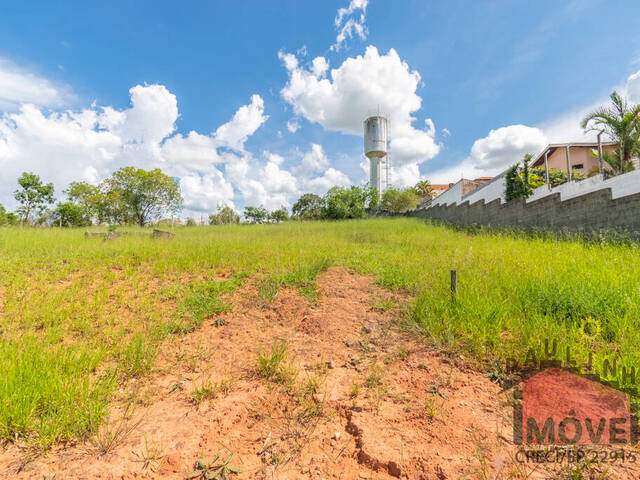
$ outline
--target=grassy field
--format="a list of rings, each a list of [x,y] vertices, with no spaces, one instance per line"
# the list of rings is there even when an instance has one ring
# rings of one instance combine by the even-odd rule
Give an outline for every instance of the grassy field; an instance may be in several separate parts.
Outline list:
[[[106,415],[110,397],[124,377],[142,377],[152,371],[158,344],[173,335],[186,335],[210,315],[229,309],[223,294],[239,288],[248,277],[257,277],[262,300],[273,298],[281,285],[296,286],[307,298],[314,299],[316,275],[332,265],[345,265],[360,273],[373,274],[384,288],[408,293],[411,298],[406,315],[407,326],[438,347],[458,351],[479,362],[488,371],[500,376],[502,363],[508,356],[523,360],[529,347],[543,355],[545,338],[556,339],[560,353],[569,345],[573,357],[583,363],[592,350],[597,370],[605,356],[619,355],[618,366],[639,364],[640,258],[637,247],[588,244],[572,241],[523,238],[497,233],[469,234],[411,219],[377,219],[331,223],[288,223],[277,225],[179,228],[173,241],[133,236],[108,241],[85,239],[82,230],[0,228],[0,440],[18,440],[45,449],[55,443],[92,434]],[[455,302],[450,301],[449,269],[458,270],[459,291]]]

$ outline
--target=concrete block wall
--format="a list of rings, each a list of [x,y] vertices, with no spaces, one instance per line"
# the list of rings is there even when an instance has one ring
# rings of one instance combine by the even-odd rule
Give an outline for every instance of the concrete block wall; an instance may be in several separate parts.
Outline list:
[[[554,192],[535,200],[518,199],[505,203],[498,198],[486,203],[483,199],[470,204],[468,200],[459,204],[439,205],[411,212],[410,216],[439,220],[461,225],[478,224],[500,227],[521,227],[551,230],[567,230],[592,234],[605,230],[612,230],[627,233],[640,239],[640,192],[616,198],[612,198],[612,189],[607,187],[563,200],[560,192]]]

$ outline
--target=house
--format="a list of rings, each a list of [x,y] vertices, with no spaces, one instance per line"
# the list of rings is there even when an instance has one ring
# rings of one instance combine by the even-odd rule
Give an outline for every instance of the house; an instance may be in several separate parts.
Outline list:
[[[479,177],[473,180],[475,182],[479,184],[483,185],[488,182],[492,180],[495,177],[490,177],[487,176],[483,177]]]
[[[473,180],[461,179],[462,184],[461,190],[466,194],[478,187],[483,185],[493,179],[493,177],[479,177]],[[431,187],[433,191],[432,198],[436,197],[453,187],[457,183],[451,183],[447,184],[432,184]]]
[[[451,184],[431,184],[430,186],[432,190],[432,197],[436,197],[445,191],[449,188]]]
[[[531,167],[544,167],[545,163],[545,155],[547,158],[548,168],[560,169],[567,172],[567,165],[571,165],[571,170],[576,170],[586,176],[589,176],[599,172],[599,160],[597,156],[592,156],[590,151],[594,150],[597,152],[598,146],[598,142],[580,142],[576,143],[560,143],[550,144],[532,159]],[[602,142],[602,147],[603,153],[611,153],[616,148],[617,142]]]

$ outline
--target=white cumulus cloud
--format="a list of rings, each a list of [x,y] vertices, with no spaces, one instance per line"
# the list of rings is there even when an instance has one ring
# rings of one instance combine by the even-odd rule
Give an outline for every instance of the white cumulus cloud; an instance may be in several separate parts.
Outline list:
[[[18,111],[5,113],[0,119],[0,202],[11,208],[15,206],[13,191],[17,188],[16,180],[23,171],[34,171],[46,181],[53,181],[58,195],[71,181],[82,180],[96,183],[120,167],[131,165],[146,169],[161,168],[165,173],[179,179],[187,213],[212,211],[220,204],[234,205],[234,200],[243,200],[237,193],[240,185],[234,185],[225,173],[226,166],[240,158],[230,151],[242,152],[246,141],[266,120],[262,98],[257,95],[252,96],[250,103],[239,108],[229,122],[222,125],[211,135],[191,131],[184,135],[175,132],[175,123],[179,115],[177,98],[162,85],[138,85],[130,89],[131,107],[121,110],[93,105],[78,111],[51,112],[30,103],[22,104]],[[290,179],[284,174],[278,176],[271,165],[278,166],[278,156],[274,155],[263,169],[266,182],[277,182],[276,191],[291,191],[281,185]]]
[[[227,175],[240,191],[244,199],[246,205],[261,206],[271,210],[282,206],[289,207],[291,197],[298,194],[298,182],[292,174],[280,167],[282,157],[267,154],[268,161],[262,166],[249,156],[237,157],[227,163]]]
[[[329,64],[325,57],[319,56],[312,61],[311,70],[317,78],[321,78],[325,76],[329,68]]]
[[[231,120],[217,129],[215,133],[215,138],[218,145],[223,146],[238,151],[244,150],[244,144],[247,140],[268,118],[264,113],[264,103],[262,98],[255,93],[251,98],[251,103],[240,107]]]
[[[23,103],[29,103],[41,106],[54,107],[59,107],[64,105],[74,97],[70,89],[64,86],[56,85],[47,79],[18,67],[13,62],[0,58],[0,111],[5,110],[17,110]]]
[[[470,154],[461,162],[428,172],[425,176],[433,183],[444,183],[457,182],[462,177],[472,179],[481,176],[495,176],[522,159],[525,154],[529,153],[534,155],[540,152],[548,143],[548,139],[542,129],[523,125],[512,125],[489,131],[488,135],[475,141],[471,148]]]
[[[626,84],[626,93],[629,101],[636,103],[640,103],[640,71],[638,71],[628,77]]]
[[[314,143],[311,146],[311,150],[303,154],[301,162],[297,170],[301,175],[307,175],[325,170],[329,165],[329,161],[321,145]]]
[[[349,187],[352,183],[348,176],[342,172],[331,167],[326,170],[322,175],[312,178],[303,180],[303,189],[305,193],[307,192],[322,195],[328,191],[331,187],[336,186]]]
[[[280,52],[279,55],[289,73],[289,80],[281,92],[282,97],[293,107],[295,113],[330,130],[361,136],[363,129],[363,119],[378,108],[390,117],[390,136],[394,162],[398,165],[422,162],[433,158],[441,149],[434,139],[434,125],[430,119],[426,119],[424,129],[415,128],[413,114],[420,109],[422,100],[416,93],[420,80],[420,75],[401,60],[394,48],[385,55],[380,55],[376,47],[368,46],[364,55],[346,59],[340,67],[331,70],[329,78],[320,78],[312,71],[301,67],[293,54]]]
[[[486,137],[476,140],[472,146],[469,159],[472,165],[480,169],[491,171],[500,171],[522,159],[525,154],[530,153],[534,155],[547,145],[547,139],[543,131],[538,128],[521,125],[512,125],[490,131]]]

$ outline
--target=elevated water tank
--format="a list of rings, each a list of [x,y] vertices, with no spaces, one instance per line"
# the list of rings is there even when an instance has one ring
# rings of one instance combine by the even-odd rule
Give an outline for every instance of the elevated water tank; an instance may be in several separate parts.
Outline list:
[[[383,116],[373,116],[366,119],[364,123],[365,155],[369,158],[381,158],[387,155],[387,140],[388,136],[387,127],[387,119]]]
[[[364,131],[365,155],[370,159],[370,179],[369,184],[376,189],[381,195],[381,159],[387,155],[388,129],[387,117],[377,115],[367,118],[364,122]]]

